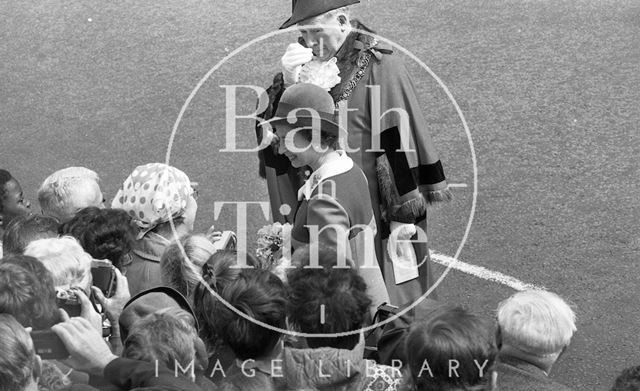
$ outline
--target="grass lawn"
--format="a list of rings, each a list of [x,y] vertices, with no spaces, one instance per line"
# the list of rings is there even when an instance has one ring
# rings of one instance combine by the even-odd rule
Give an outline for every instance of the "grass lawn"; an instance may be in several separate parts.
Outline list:
[[[578,332],[573,343],[551,375],[577,390],[607,390],[622,368],[640,364],[640,314],[639,293],[640,141],[639,121],[640,3],[634,0],[446,0],[363,0],[354,12],[379,34],[401,45],[425,62],[446,84],[460,106],[469,125],[477,157],[478,183],[477,206],[469,237],[459,259],[553,290],[572,302],[578,315]],[[288,17],[290,2],[163,0],[148,3],[128,0],[79,2],[43,0],[24,2],[0,0],[0,56],[4,61],[0,71],[0,167],[11,170],[33,202],[38,184],[54,170],[71,165],[87,166],[101,174],[105,195],[109,200],[135,165],[165,159],[170,132],[183,104],[200,79],[225,56],[244,43],[273,31]],[[273,37],[252,45],[223,64],[201,88],[187,109],[172,146],[171,162],[201,184],[197,228],[202,230],[214,223],[219,228],[237,230],[234,209],[225,207],[214,222],[214,201],[266,201],[266,188],[257,175],[257,159],[253,153],[222,153],[225,137],[224,84],[267,85],[278,68],[278,60],[294,34]],[[414,63],[409,63],[450,182],[469,185],[457,189],[455,202],[430,210],[430,246],[437,251],[452,256],[458,247],[470,215],[473,174],[470,146],[453,107],[435,81]],[[439,296],[489,314],[513,289],[452,271],[439,288]],[[254,138],[250,121],[238,122],[239,146],[251,147]],[[257,206],[250,210],[247,233],[250,240],[265,220]],[[238,113],[251,111],[256,100],[248,90],[238,95]]]

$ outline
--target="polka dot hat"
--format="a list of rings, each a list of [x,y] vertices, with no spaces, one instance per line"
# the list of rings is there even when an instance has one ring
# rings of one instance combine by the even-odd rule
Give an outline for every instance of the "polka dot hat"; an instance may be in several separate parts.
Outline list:
[[[125,181],[112,202],[112,208],[118,208],[127,211],[134,221],[142,230],[139,239],[147,232],[160,224],[181,216],[185,212],[189,197],[194,191],[186,174],[177,168],[161,163],[151,163],[137,167]]]

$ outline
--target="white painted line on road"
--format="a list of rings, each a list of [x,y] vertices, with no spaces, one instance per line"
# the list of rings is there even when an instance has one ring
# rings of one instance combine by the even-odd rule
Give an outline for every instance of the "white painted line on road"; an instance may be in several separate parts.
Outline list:
[[[465,183],[451,183],[447,185],[451,188],[465,188],[469,186]]]
[[[541,289],[546,290],[546,288],[523,282],[511,276],[506,275],[502,273],[490,270],[483,267],[466,263],[449,256],[431,250],[431,259],[438,264],[449,267],[485,280],[496,282],[510,287],[519,291],[534,289]]]

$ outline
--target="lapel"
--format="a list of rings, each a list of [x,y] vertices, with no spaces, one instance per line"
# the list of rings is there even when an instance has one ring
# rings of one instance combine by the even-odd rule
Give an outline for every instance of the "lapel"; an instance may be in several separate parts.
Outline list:
[[[301,201],[304,199],[309,200],[313,192],[318,186],[320,183],[328,178],[342,174],[352,169],[354,164],[352,160],[348,157],[344,151],[340,150],[338,152],[340,156],[339,158],[331,162],[324,164],[310,175],[303,185],[298,191],[298,200]]]

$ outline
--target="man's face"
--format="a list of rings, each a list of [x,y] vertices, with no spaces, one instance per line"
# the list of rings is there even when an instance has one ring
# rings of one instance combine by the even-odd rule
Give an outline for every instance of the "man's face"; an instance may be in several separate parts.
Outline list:
[[[298,26],[301,27],[301,34],[308,47],[312,49],[315,57],[322,61],[330,60],[336,54],[344,42],[349,32],[345,24],[341,24],[339,19],[341,15],[337,14],[332,14],[328,15],[324,14],[298,23]]]
[[[19,183],[14,178],[4,184],[4,196],[2,200],[2,208],[1,212],[2,218],[2,225],[6,227],[14,218],[21,215],[30,213],[30,201],[24,198],[23,192]]]

